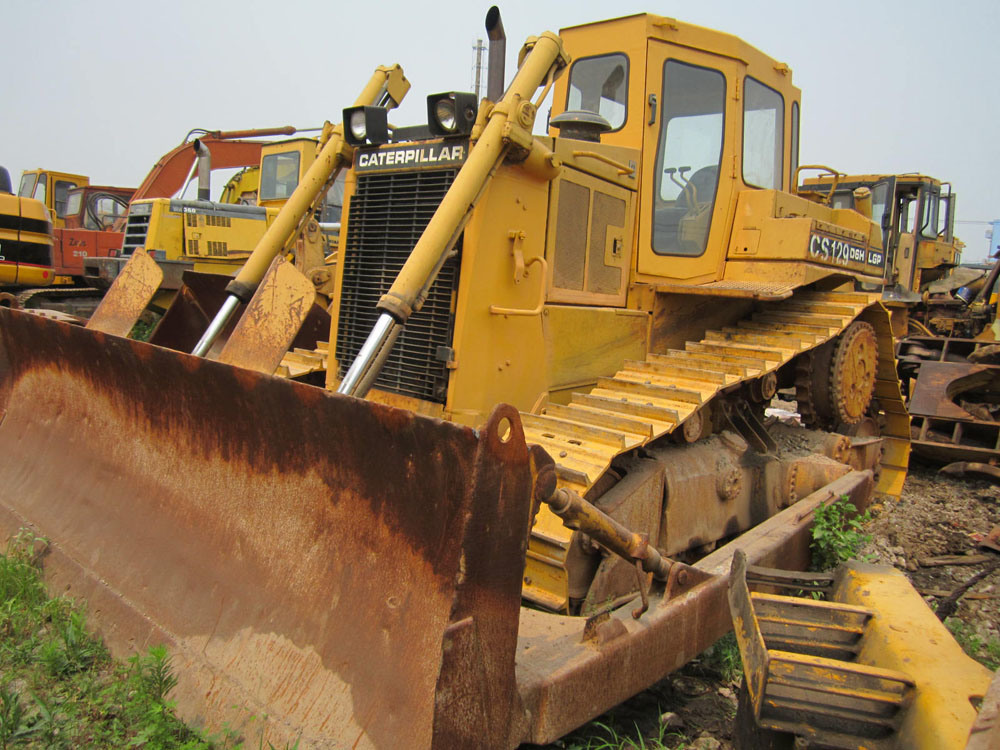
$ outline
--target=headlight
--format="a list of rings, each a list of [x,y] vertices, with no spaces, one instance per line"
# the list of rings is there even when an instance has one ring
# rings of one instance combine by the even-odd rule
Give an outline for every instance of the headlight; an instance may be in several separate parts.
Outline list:
[[[351,113],[350,117],[349,126],[352,136],[359,141],[365,141],[367,132],[365,113],[362,108]]]
[[[455,127],[455,104],[453,100],[445,99],[438,102],[435,109],[435,114],[438,124],[444,129],[448,131],[454,131]]]
[[[149,216],[152,212],[152,202],[138,202],[130,205],[128,213],[134,216]]]
[[[345,125],[345,139],[350,146],[361,146],[367,143],[375,145],[385,144],[389,141],[387,114],[387,110],[382,107],[374,106],[358,106],[345,109],[343,113],[343,121]]]
[[[444,136],[469,134],[475,122],[478,110],[477,100],[474,94],[461,92],[446,92],[429,96],[427,100],[428,122],[429,129],[433,135]]]

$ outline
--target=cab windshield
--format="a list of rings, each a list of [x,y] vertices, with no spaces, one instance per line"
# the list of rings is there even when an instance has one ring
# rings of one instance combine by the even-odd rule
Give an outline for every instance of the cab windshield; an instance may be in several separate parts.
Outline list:
[[[18,191],[18,195],[22,197],[31,197],[35,186],[36,176],[35,174],[23,174],[21,180]]]

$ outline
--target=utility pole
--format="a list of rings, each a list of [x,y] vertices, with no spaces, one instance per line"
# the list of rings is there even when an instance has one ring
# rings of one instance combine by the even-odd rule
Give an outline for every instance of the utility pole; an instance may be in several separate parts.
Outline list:
[[[486,48],[481,38],[479,38],[474,48],[476,52],[475,75],[475,82],[474,89],[477,100],[481,99],[481,85],[482,59],[482,55]]]

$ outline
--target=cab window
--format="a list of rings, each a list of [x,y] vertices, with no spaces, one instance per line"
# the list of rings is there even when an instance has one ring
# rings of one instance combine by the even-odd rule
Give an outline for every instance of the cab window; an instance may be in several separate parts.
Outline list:
[[[953,226],[952,228],[954,195],[950,192],[950,186],[948,192],[941,196],[939,204],[939,235],[943,235],[945,241],[950,242],[953,240]]]
[[[54,184],[54,206],[57,217],[64,218],[66,215],[68,193],[70,189],[77,187],[76,183],[63,180],[56,180]]]
[[[768,189],[780,189],[782,185],[784,104],[782,96],[778,92],[747,76],[744,87],[743,167],[743,178],[747,185]]]
[[[897,232],[900,234],[907,234],[915,231],[915,224],[917,197],[916,193],[901,193],[897,199]]]
[[[939,221],[940,193],[937,187],[928,187],[924,189],[922,204],[922,214],[920,230],[921,237],[928,239],[936,239],[940,232]]]
[[[261,167],[260,200],[288,199],[298,184],[299,174],[300,155],[297,151],[283,153],[269,154],[262,158]]]
[[[664,66],[662,99],[664,111],[661,123],[654,183],[654,218],[652,241],[654,253],[664,255],[701,256],[706,248],[716,195],[723,143],[726,82],[722,72],[668,59]]]
[[[31,197],[35,186],[36,174],[23,174],[21,180],[18,191],[18,195],[22,197]]]
[[[68,194],[66,201],[66,215],[71,216],[75,216],[79,214],[82,203],[83,193],[81,189]]]
[[[832,208],[837,209],[853,209],[853,196],[851,191],[839,191],[839,190],[834,193],[831,203]]]
[[[346,174],[346,170],[342,170],[328,191],[324,203],[321,219],[323,223],[333,223],[340,222],[343,208]]]
[[[47,205],[46,201],[47,191],[47,175],[41,174],[39,177],[34,189],[32,197]]]
[[[610,123],[613,130],[618,130],[624,125],[627,117],[627,100],[628,58],[623,54],[618,53],[596,57],[586,58],[575,61],[571,67],[566,110],[585,110],[598,113]]]
[[[106,194],[99,194],[90,199],[86,224],[88,228],[105,230],[113,228],[115,221],[126,216],[128,209],[128,203],[123,197]]]

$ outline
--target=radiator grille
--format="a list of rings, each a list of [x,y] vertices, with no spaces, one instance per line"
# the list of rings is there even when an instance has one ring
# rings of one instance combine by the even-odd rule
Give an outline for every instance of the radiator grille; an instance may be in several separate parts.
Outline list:
[[[350,204],[343,262],[344,270],[336,350],[342,379],[378,318],[376,303],[392,284],[457,173],[457,169],[359,175],[356,191]],[[390,355],[374,385],[379,389],[438,403],[445,403],[448,374],[446,363],[451,345],[453,329],[452,301],[458,282],[459,255],[446,262],[431,288],[428,298],[420,312],[413,314],[400,334]]]
[[[144,246],[150,221],[150,215],[136,215],[130,212],[127,219],[122,251],[123,255],[131,255],[136,248]]]

